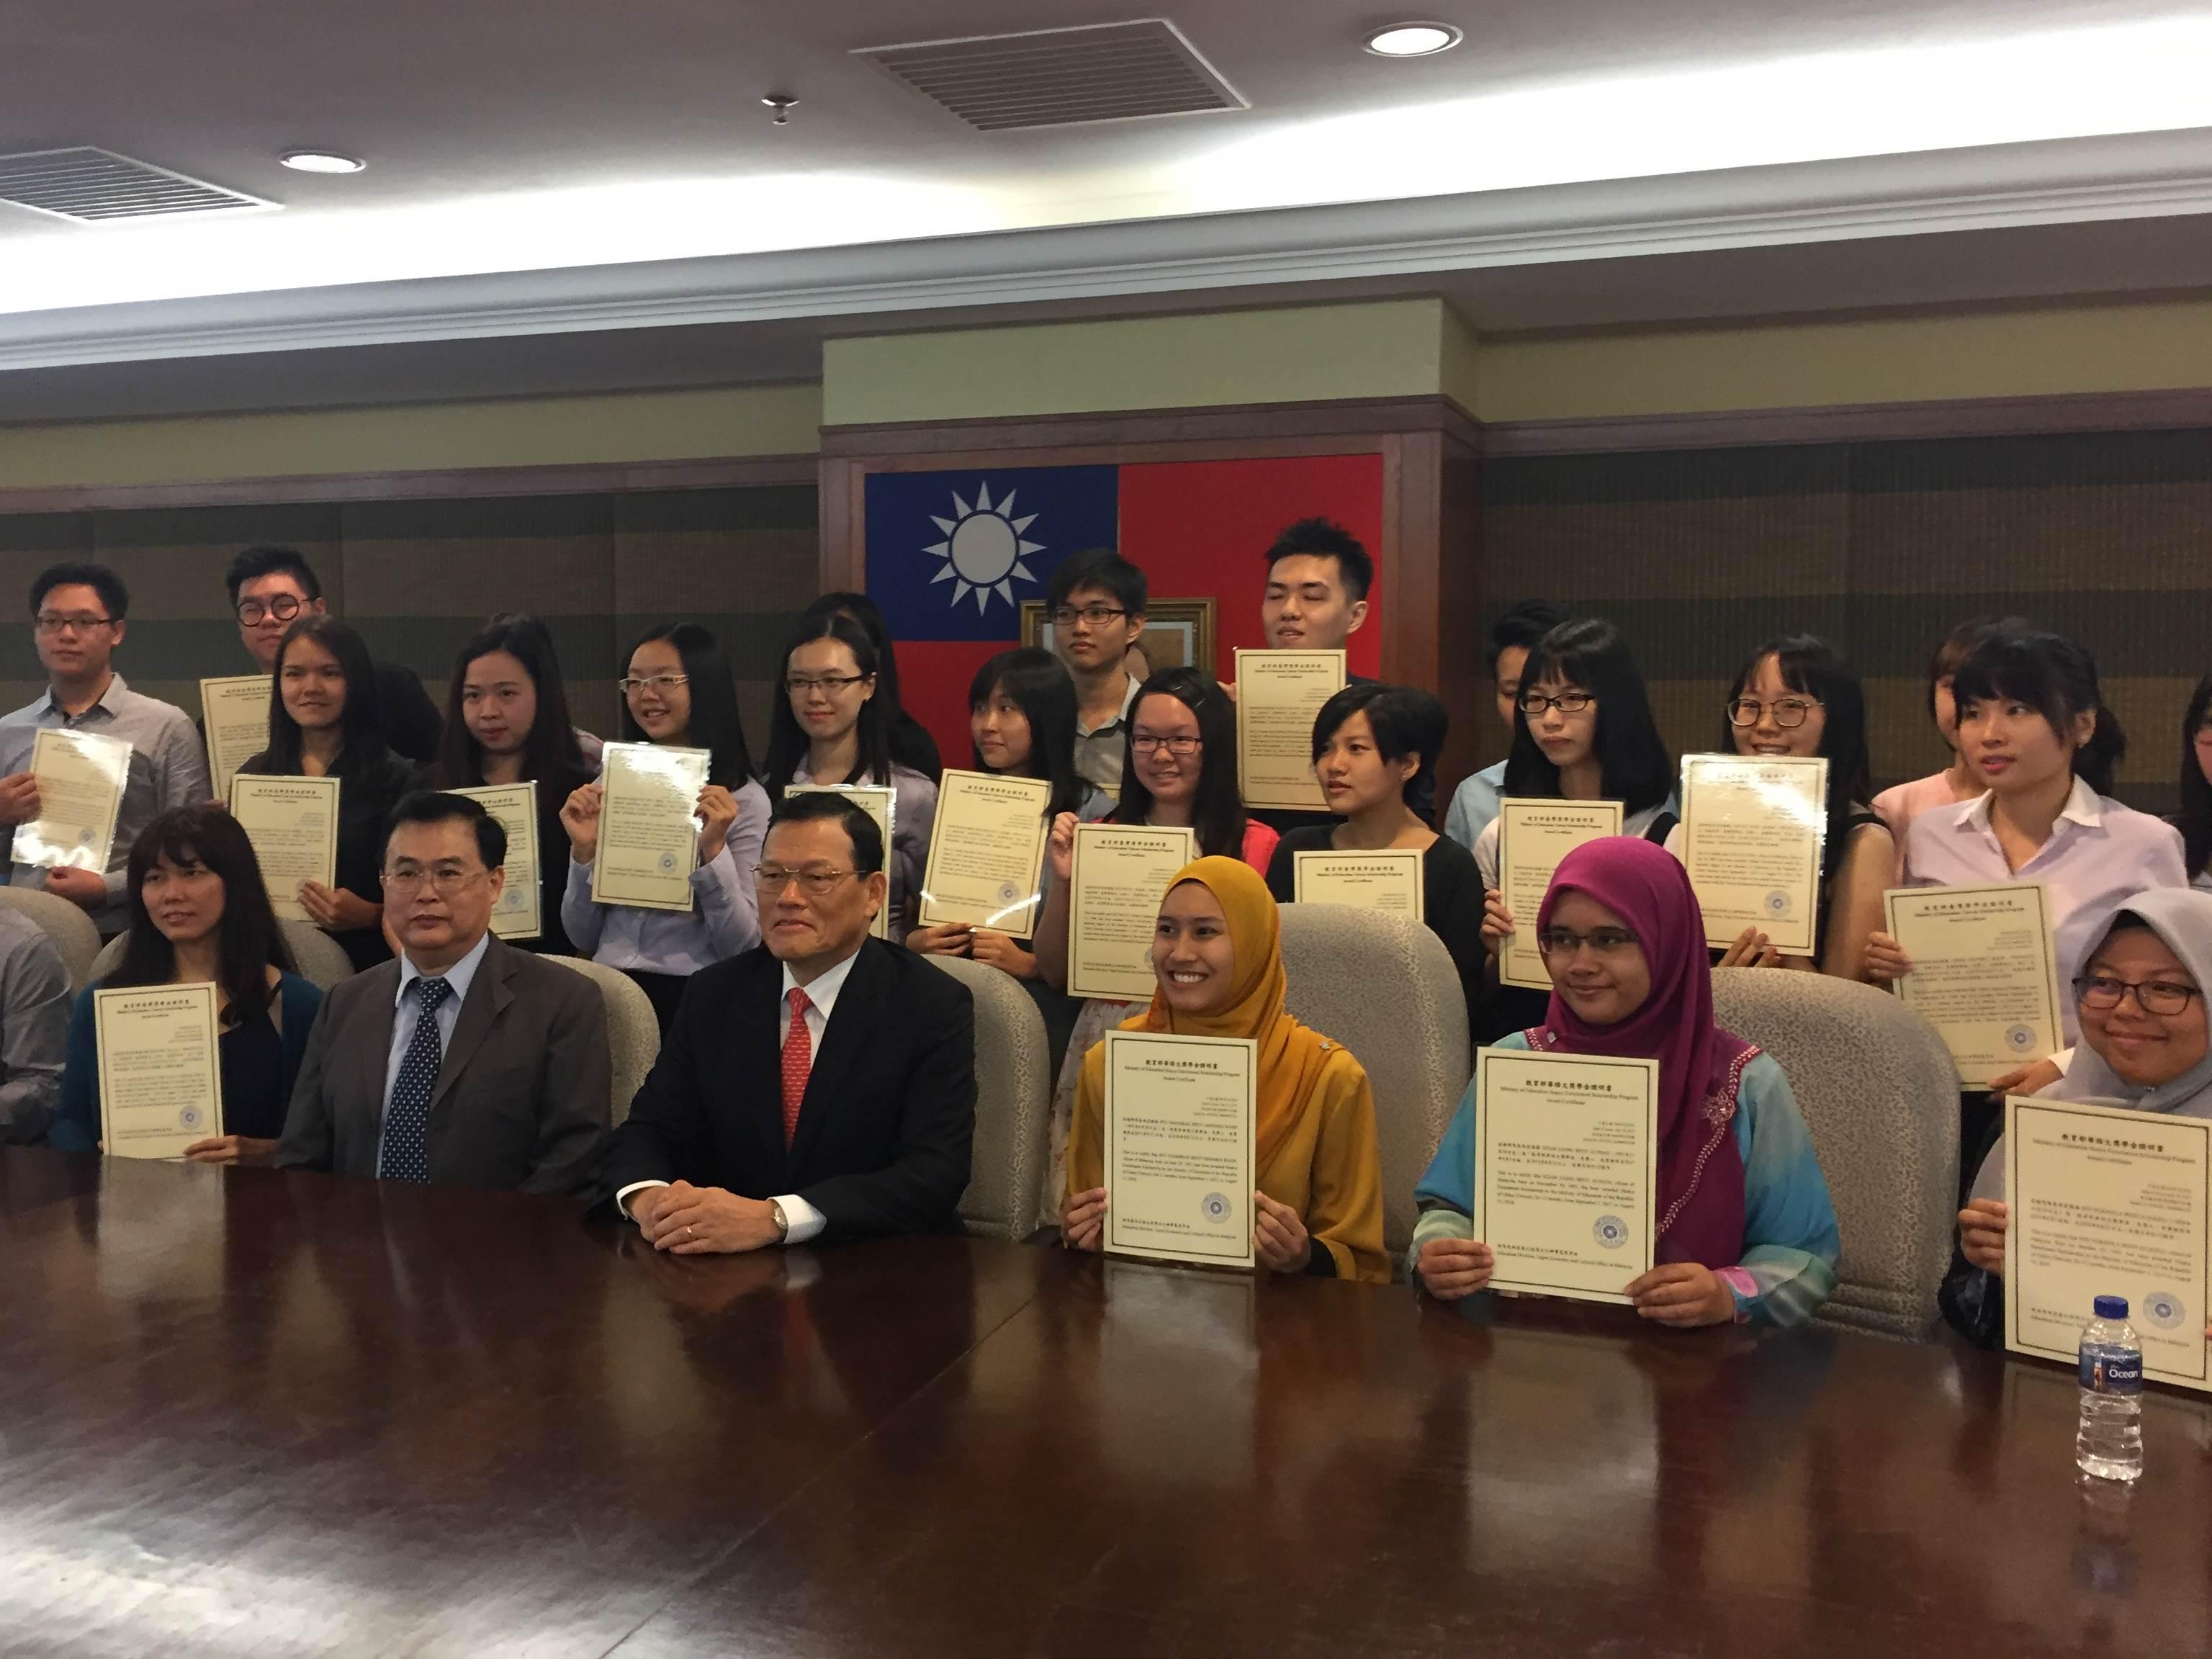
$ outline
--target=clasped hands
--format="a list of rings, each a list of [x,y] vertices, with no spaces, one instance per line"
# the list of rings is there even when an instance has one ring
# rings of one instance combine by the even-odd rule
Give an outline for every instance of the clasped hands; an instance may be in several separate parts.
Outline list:
[[[745,1198],[719,1188],[702,1188],[680,1180],[667,1185],[645,1188],[630,1195],[628,1211],[645,1239],[658,1250],[677,1255],[742,1253],[778,1243],[780,1234],[769,1201]]]
[[[1659,1264],[1623,1287],[1640,1316],[1675,1328],[1732,1322],[1737,1314],[1733,1291],[1712,1270],[1697,1262]],[[1418,1259],[1418,1276],[1431,1295],[1443,1301],[1455,1301],[1489,1286],[1495,1267],[1494,1251],[1487,1243],[1469,1239],[1432,1238],[1423,1245]]]
[[[1289,1274],[1303,1273],[1308,1267],[1314,1245],[1297,1210],[1255,1190],[1254,1250],[1259,1261],[1272,1271]],[[1102,1250],[1108,1195],[1103,1187],[1069,1194],[1063,1201],[1060,1218],[1061,1239],[1066,1249]]]

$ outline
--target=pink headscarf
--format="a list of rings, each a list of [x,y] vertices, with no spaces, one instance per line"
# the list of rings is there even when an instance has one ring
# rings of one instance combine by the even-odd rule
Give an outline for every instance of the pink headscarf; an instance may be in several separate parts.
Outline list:
[[[1613,1025],[1593,1025],[1578,1018],[1555,989],[1550,998],[1547,1024],[1529,1035],[1532,1048],[1568,1053],[1655,1058],[1658,1062],[1658,1261],[1697,1261],[1716,1269],[1734,1266],[1741,1259],[1744,1231],[1744,1170],[1731,1129],[1742,1066],[1758,1048],[1714,1024],[1709,953],[1701,912],[1684,869],[1674,856],[1640,838],[1611,837],[1585,843],[1562,860],[1540,910],[1537,927],[1547,928],[1561,894],[1577,890],[1619,915],[1639,940],[1650,970],[1650,994],[1635,1013]]]

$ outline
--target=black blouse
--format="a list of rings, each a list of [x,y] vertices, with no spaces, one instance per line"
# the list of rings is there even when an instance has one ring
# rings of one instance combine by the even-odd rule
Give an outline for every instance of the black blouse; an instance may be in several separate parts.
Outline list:
[[[351,749],[342,750],[330,775],[341,781],[337,863],[337,885],[374,904],[383,902],[380,878],[386,823],[392,809],[403,796],[424,786],[425,772],[413,763],[387,752],[373,762],[362,763]],[[392,957],[380,926],[332,933],[331,937],[344,949],[356,971],[367,969]],[[239,770],[258,775],[275,775],[265,752],[249,758]]]

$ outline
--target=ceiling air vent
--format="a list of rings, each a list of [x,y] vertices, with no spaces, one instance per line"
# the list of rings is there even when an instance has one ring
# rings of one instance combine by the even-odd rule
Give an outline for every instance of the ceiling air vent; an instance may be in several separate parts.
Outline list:
[[[996,131],[1237,110],[1249,106],[1166,19],[1144,20],[869,48],[856,52],[978,130]]]
[[[273,204],[94,147],[79,147],[0,155],[0,200],[74,222],[88,223],[196,213],[269,208]]]

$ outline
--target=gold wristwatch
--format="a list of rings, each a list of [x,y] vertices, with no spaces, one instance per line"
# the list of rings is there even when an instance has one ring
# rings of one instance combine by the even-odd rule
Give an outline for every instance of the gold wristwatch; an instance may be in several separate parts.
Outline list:
[[[781,1244],[787,1242],[789,1225],[787,1217],[780,1201],[770,1200],[770,1206],[772,1216],[776,1228],[777,1242]]]

